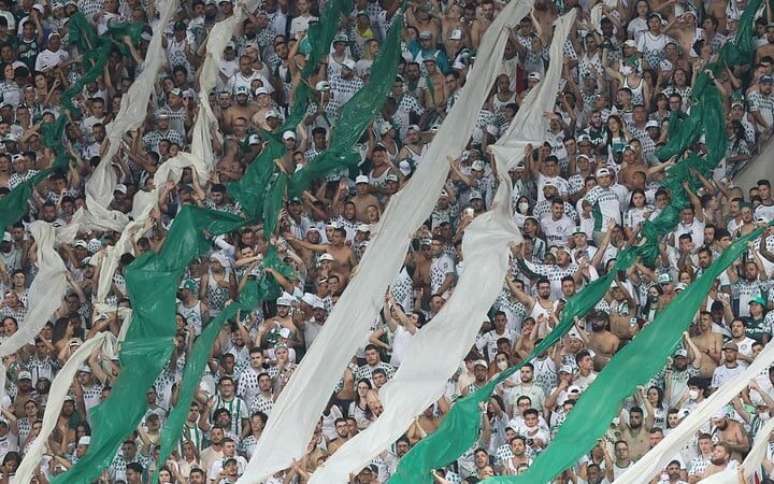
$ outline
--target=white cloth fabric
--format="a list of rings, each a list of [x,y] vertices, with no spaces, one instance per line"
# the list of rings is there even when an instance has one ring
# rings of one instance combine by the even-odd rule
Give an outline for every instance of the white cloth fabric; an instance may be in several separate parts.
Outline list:
[[[50,435],[55,428],[64,402],[73,381],[79,369],[88,359],[94,350],[98,348],[106,341],[108,333],[104,332],[96,335],[85,342],[72,354],[63,367],[57,374],[52,383],[42,421],[42,430],[29,447],[12,480],[12,484],[26,484],[31,482],[35,469],[40,463],[46,448],[46,444]]]
[[[310,484],[345,482],[348,475],[358,471],[399,437],[411,424],[414,418],[443,394],[447,380],[456,370],[469,349],[488,310],[500,292],[508,268],[509,244],[521,242],[521,235],[512,221],[510,202],[512,185],[507,172],[518,158],[496,159],[500,181],[492,210],[476,218],[465,231],[463,242],[466,269],[463,273],[452,296],[435,318],[411,339],[409,350],[396,374],[379,392],[384,409],[379,419],[340,448],[313,474]],[[546,78],[532,96],[527,98],[511,124],[530,127],[524,131],[508,130],[510,137],[501,139],[501,143],[511,145],[538,141],[547,128],[543,112],[552,108],[556,97],[562,66],[562,49],[575,17],[574,11],[558,20],[551,48],[552,59],[560,60],[551,64]],[[512,12],[502,12],[515,25],[531,11],[531,1],[512,4]]]
[[[769,343],[744,372],[722,386],[716,391],[697,408],[690,413],[677,428],[673,430],[655,447],[648,452],[622,475],[616,479],[616,484],[638,484],[643,482],[643,476],[653,476],[665,467],[671,459],[681,451],[699,428],[713,417],[719,410],[744,389],[749,382],[767,370],[774,361],[774,343]],[[709,479],[701,481],[709,482]]]
[[[401,267],[412,236],[433,210],[448,173],[447,157],[460,155],[472,134],[477,117],[470,114],[479,112],[499,71],[507,35],[501,35],[504,24],[510,24],[513,16],[506,13],[499,15],[486,32],[476,61],[459,98],[439,130],[410,182],[392,198],[378,226],[353,280],[346,289],[317,338],[275,403],[266,427],[244,474],[238,484],[258,483],[275,473],[290,466],[293,460],[301,457],[332,391],[349,361],[358,348],[367,342],[371,323],[382,306],[385,292]],[[517,8],[510,5],[505,10]]]
[[[33,280],[28,291],[28,309],[23,322],[19,325],[19,329],[0,346],[0,357],[4,357],[14,353],[23,346],[31,343],[61,304],[67,288],[67,270],[59,254],[54,250],[55,234],[54,227],[43,221],[33,221],[28,228],[36,243],[37,262],[39,271],[37,275]]]
[[[190,153],[181,152],[175,157],[160,165],[154,176],[154,189],[149,192],[138,192],[134,198],[132,213],[133,220],[120,229],[121,235],[113,248],[108,248],[100,270],[97,294],[97,301],[105,301],[121,256],[126,253],[133,253],[133,241],[141,237],[152,210],[157,204],[160,191],[166,181],[179,182],[184,168],[192,167],[200,180],[207,180],[213,167],[215,157],[212,150],[211,136],[221,136],[217,131],[217,120],[211,108],[208,95],[215,86],[218,69],[226,45],[234,35],[239,33],[246,14],[242,4],[238,4],[232,16],[214,25],[207,39],[207,52],[199,77],[200,90],[199,103],[200,109],[195,122]]]
[[[161,67],[166,55],[162,45],[162,40],[169,22],[178,8],[178,0],[167,0],[159,3],[160,16],[152,35],[142,70],[121,100],[121,106],[114,120],[106,126],[106,138],[109,142],[107,151],[87,181],[85,190],[86,206],[77,210],[70,223],[60,228],[57,237],[60,242],[72,242],[79,231],[84,229],[122,231],[129,222],[129,218],[121,212],[109,209],[118,180],[111,161],[121,146],[122,138],[127,132],[142,126],[147,114],[147,106]],[[103,301],[107,291],[103,291],[103,298],[98,300]],[[109,276],[112,281],[113,272]]]

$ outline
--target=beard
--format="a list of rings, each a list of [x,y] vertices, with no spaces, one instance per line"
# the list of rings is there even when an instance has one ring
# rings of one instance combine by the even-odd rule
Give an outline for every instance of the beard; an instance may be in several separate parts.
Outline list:
[[[710,460],[713,465],[721,466],[726,464],[728,460],[727,458],[714,458],[714,457],[710,459]]]

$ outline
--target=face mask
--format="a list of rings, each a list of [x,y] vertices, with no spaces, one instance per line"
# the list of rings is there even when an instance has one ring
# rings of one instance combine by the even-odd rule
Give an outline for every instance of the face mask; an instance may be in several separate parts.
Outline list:
[[[522,202],[518,203],[518,211],[523,214],[526,213],[529,207],[529,206],[528,202]]]
[[[497,364],[498,369],[503,370],[505,370],[508,366],[506,361],[498,361]]]
[[[700,391],[691,389],[688,393],[689,395],[689,399],[692,400],[697,400],[699,397],[699,392]]]

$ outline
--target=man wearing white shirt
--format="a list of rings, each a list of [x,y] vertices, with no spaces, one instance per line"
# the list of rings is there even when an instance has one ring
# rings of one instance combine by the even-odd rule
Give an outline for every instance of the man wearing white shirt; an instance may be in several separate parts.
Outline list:
[[[36,56],[35,70],[43,72],[65,64],[70,60],[70,55],[66,50],[61,48],[61,35],[57,32],[51,32],[48,37],[48,47]]]
[[[743,372],[744,368],[738,361],[738,347],[736,343],[732,341],[728,341],[722,346],[724,362],[723,365],[719,366],[714,370],[711,386],[716,389],[720,387],[725,383],[731,380]]]

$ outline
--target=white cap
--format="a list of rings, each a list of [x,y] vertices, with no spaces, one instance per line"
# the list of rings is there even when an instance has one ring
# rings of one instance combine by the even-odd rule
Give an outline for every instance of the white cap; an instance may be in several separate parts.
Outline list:
[[[2,241],[5,242],[10,242],[12,241],[12,237],[11,233],[6,231],[7,232],[4,232]]]
[[[326,261],[333,261],[335,260],[333,256],[331,254],[325,253],[321,255],[320,255],[318,259],[319,262]]]
[[[483,171],[485,167],[484,161],[480,160],[474,160],[472,164],[472,169],[476,171]]]
[[[351,59],[347,58],[341,63],[343,67],[344,67],[350,70],[354,70],[356,65],[356,63]]]
[[[534,80],[539,81],[542,79],[542,75],[538,72],[530,72],[528,75],[528,80]]]
[[[658,121],[654,120],[649,120],[646,124],[646,129],[649,128],[660,128]]]
[[[314,306],[315,302],[315,299],[317,296],[311,293],[304,293],[302,297],[301,298],[301,302],[303,302],[310,306]]]
[[[269,92],[267,88],[263,87],[257,87],[255,91],[255,95],[256,97],[260,95],[269,95]]]
[[[20,371],[17,376],[17,381],[18,381],[26,379],[28,380],[32,380],[32,376],[30,372],[28,371]]]
[[[399,170],[404,176],[408,176],[411,172],[411,168],[410,164],[407,160],[403,160],[399,162],[399,167],[398,165]]]
[[[596,177],[606,176],[610,176],[611,175],[610,171],[606,168],[599,168],[596,172]]]
[[[114,191],[115,191],[119,192],[123,194],[127,194],[128,190],[126,185],[122,184],[117,184],[115,187]]]
[[[474,367],[477,366],[482,366],[486,368],[488,368],[488,365],[486,361],[482,359],[481,359],[474,361]]]
[[[81,446],[86,446],[90,445],[90,436],[86,435],[81,437],[80,438],[78,441],[78,445]]]
[[[286,130],[283,134],[283,140],[287,140],[291,139],[295,140],[296,139],[296,135],[294,131],[290,130]]]
[[[330,83],[327,81],[318,81],[315,86],[315,90],[320,91],[327,91],[331,89]]]
[[[365,224],[361,224],[357,226],[357,232],[371,233],[370,232],[370,225]]]
[[[253,134],[248,137],[248,144],[251,145],[255,145],[260,144],[260,139],[259,135],[255,134]]]
[[[568,388],[567,393],[570,394],[580,394],[581,392],[581,388],[577,385],[570,385]]]
[[[470,199],[471,201],[475,199],[483,199],[482,194],[477,190],[471,190],[470,193]]]
[[[370,181],[369,177],[365,175],[358,175],[355,180],[355,184],[359,184],[363,183],[368,184]]]
[[[278,118],[280,117],[278,112],[272,109],[272,110],[267,111],[264,116],[264,117],[267,121],[270,117]]]
[[[574,373],[571,365],[564,365],[560,367],[559,372],[560,373],[567,373],[572,375]]]
[[[289,306],[291,305],[293,301],[293,297],[287,293],[283,293],[278,299],[277,297],[276,304],[279,306]]]
[[[312,305],[314,309],[326,309],[324,301],[319,297],[318,296],[314,296],[313,304]]]

